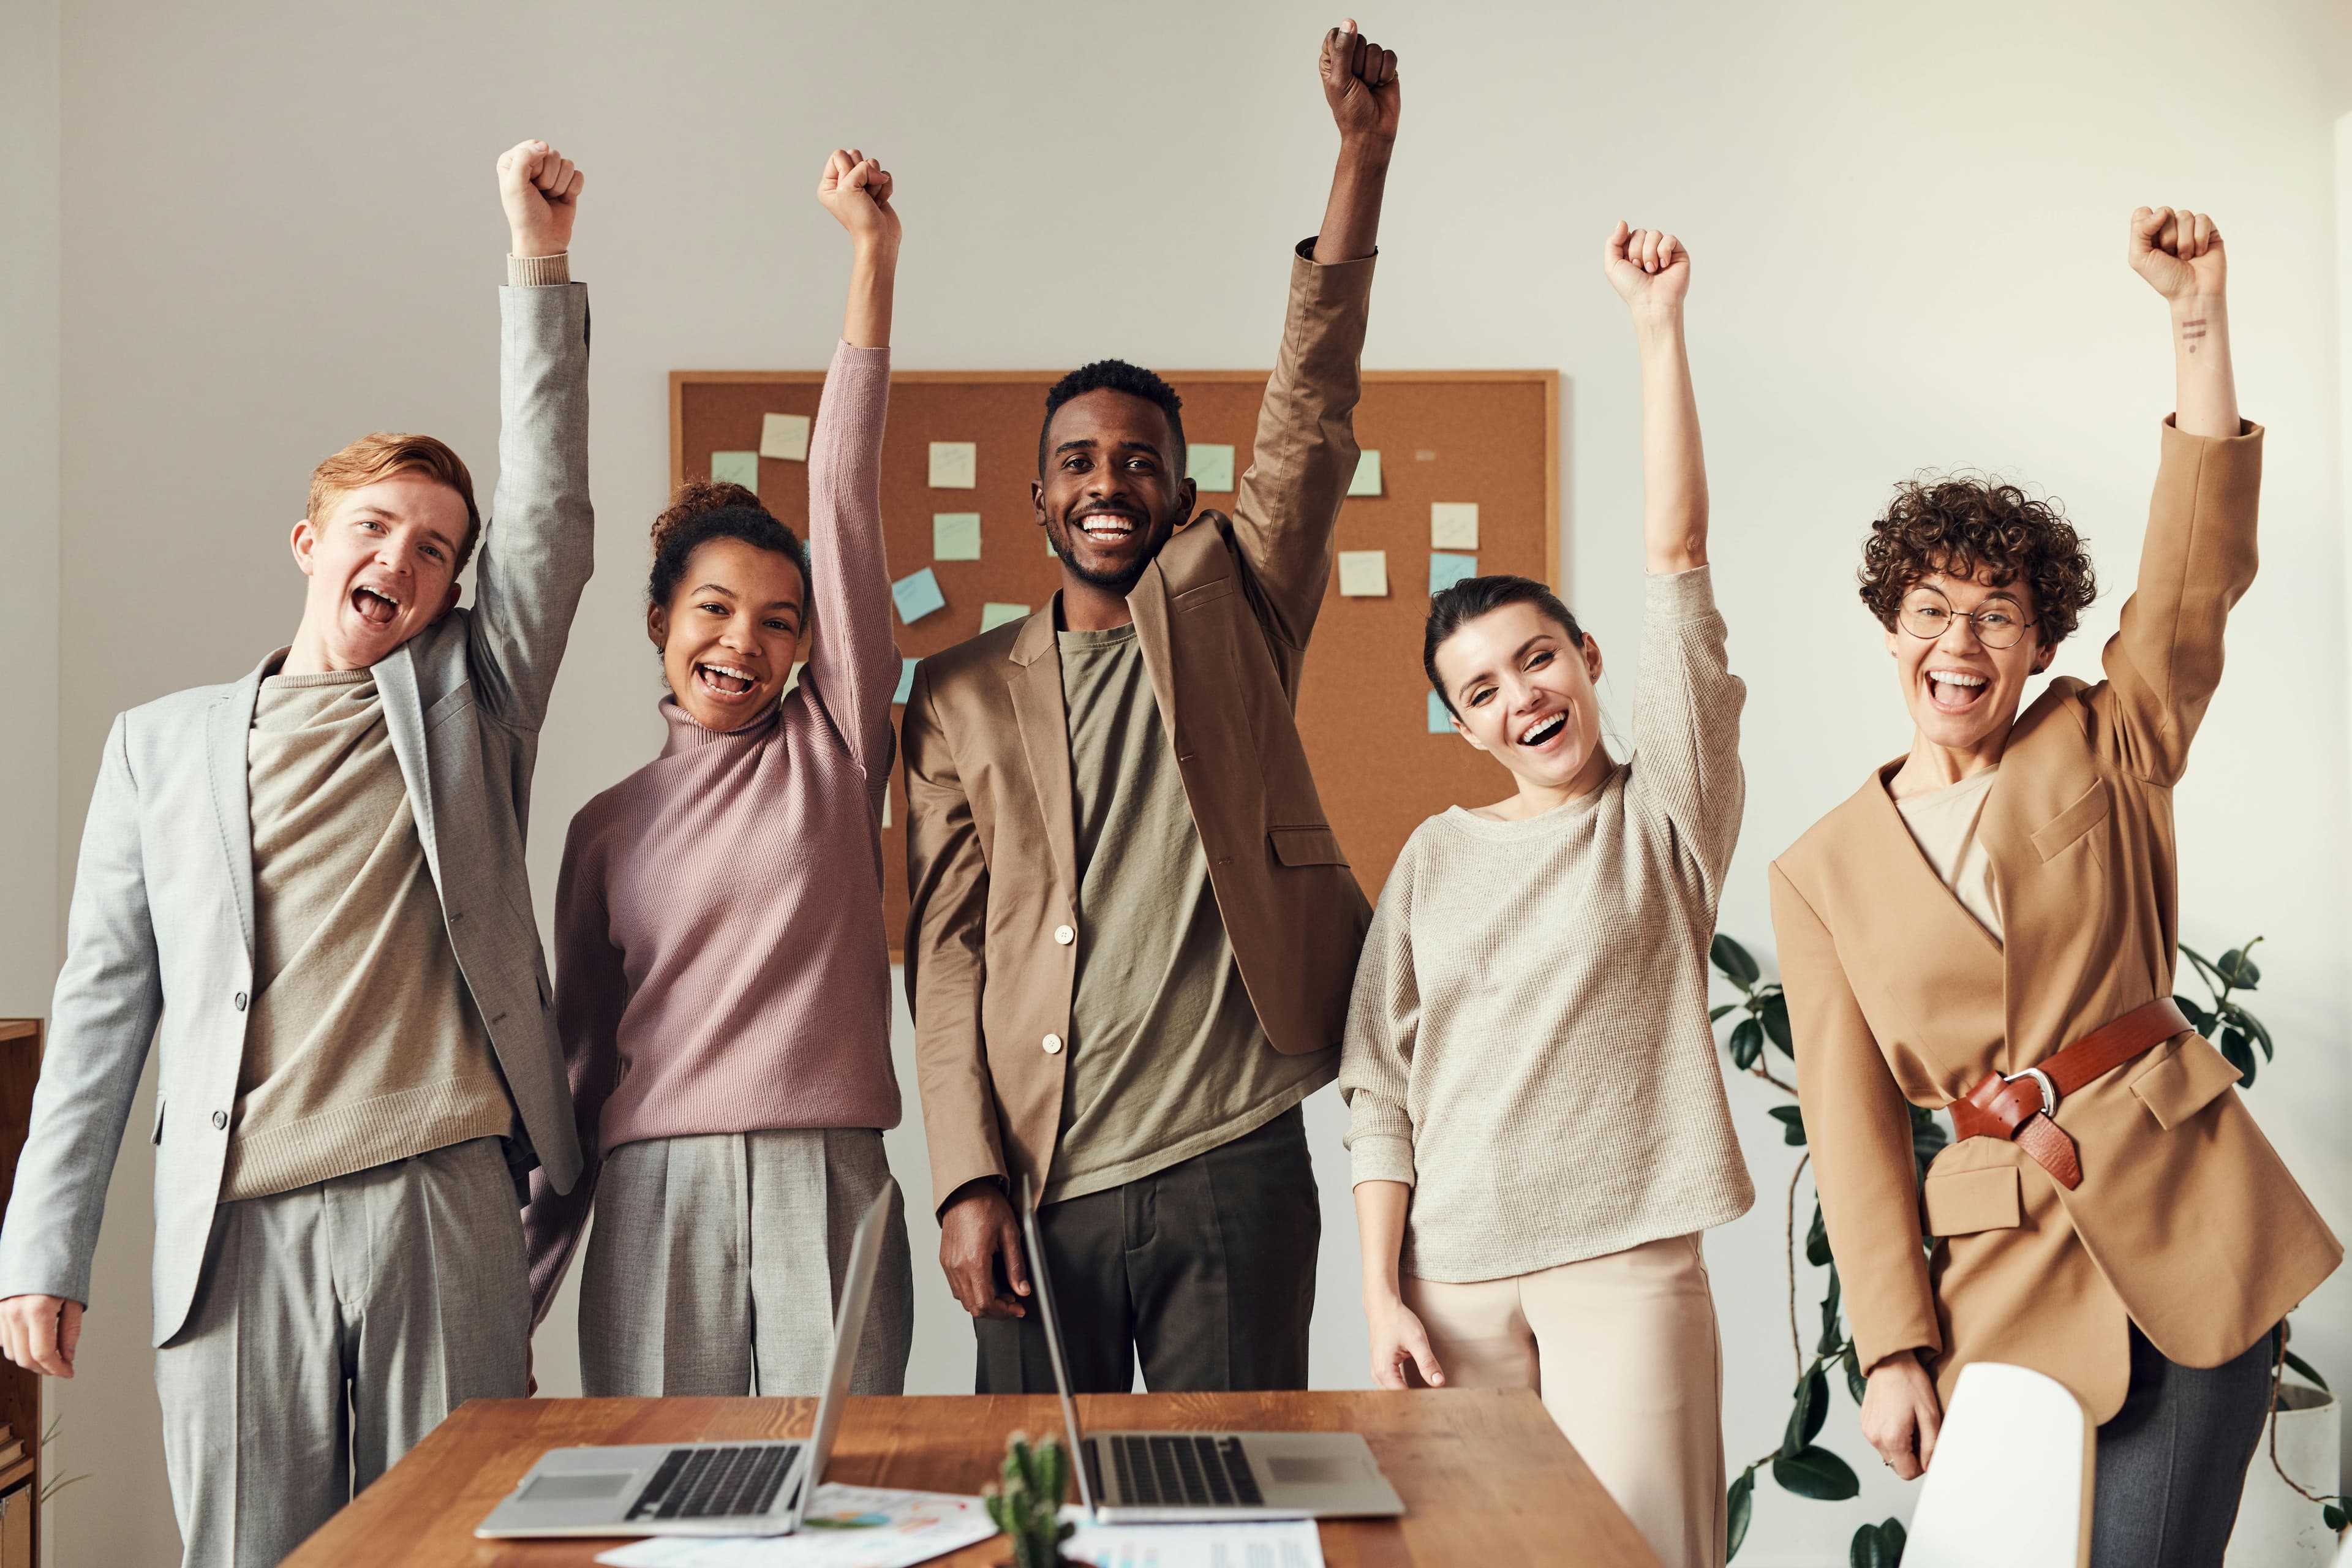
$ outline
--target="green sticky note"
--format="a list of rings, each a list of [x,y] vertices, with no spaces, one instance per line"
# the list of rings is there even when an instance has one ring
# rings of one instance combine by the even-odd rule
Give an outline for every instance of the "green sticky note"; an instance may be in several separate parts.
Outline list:
[[[981,514],[974,512],[944,512],[934,514],[934,558],[940,561],[976,561],[981,559]]]
[[[981,630],[984,633],[1010,622],[1024,619],[1033,612],[1029,605],[992,602],[983,603],[981,614]]]
[[[715,451],[711,455],[710,476],[713,482],[738,484],[757,493],[759,483],[759,453],[751,450]]]
[[[1234,489],[1234,447],[1229,444],[1194,443],[1188,447],[1187,475],[1200,491],[1228,492]]]
[[[1435,734],[1453,734],[1452,715],[1442,697],[1433,689],[1427,693],[1427,731]]]
[[[1349,496],[1379,496],[1383,493],[1382,485],[1381,454],[1379,450],[1368,449],[1361,452],[1358,465],[1346,493]]]
[[[945,606],[946,601],[933,572],[929,566],[891,584],[891,593],[901,621],[910,624]]]
[[[918,660],[912,658],[903,658],[901,674],[892,699],[894,704],[904,705],[909,697]]]
[[[1431,555],[1430,580],[1430,592],[1433,595],[1478,574],[1476,556],[1473,555],[1433,551]]]

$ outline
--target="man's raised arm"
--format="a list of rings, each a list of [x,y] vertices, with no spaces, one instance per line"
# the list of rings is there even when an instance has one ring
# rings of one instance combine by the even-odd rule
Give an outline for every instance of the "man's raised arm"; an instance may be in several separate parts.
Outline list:
[[[1361,37],[1352,19],[1325,36],[1318,58],[1318,75],[1341,140],[1322,229],[1294,262],[1284,337],[1260,416],[1250,469],[1241,479],[1233,515],[1234,539],[1250,570],[1249,592],[1270,636],[1295,651],[1305,647],[1328,584],[1337,517],[1360,455],[1352,432],[1352,413],[1360,393],[1360,359],[1380,210],[1401,104],[1395,54]]]

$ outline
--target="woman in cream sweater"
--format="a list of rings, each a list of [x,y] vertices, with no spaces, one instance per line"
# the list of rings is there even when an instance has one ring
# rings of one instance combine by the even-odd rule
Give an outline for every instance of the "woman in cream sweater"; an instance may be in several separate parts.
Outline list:
[[[1381,1385],[1532,1387],[1666,1564],[1720,1564],[1726,1549],[1719,1348],[1698,1233],[1745,1213],[1753,1193],[1729,1119],[1707,1016],[1706,951],[1743,805],[1737,732],[1745,688],[1728,670],[1706,567],[1707,489],[1682,329],[1690,258],[1673,237],[1619,225],[1607,245],[1606,273],[1633,311],[1643,373],[1646,590],[1633,757],[1621,763],[1601,745],[1595,688],[1601,649],[1548,588],[1522,577],[1476,577],[1433,597],[1423,662],[1460,734],[1508,769],[1517,790],[1498,804],[1433,816],[1410,839],[1384,887],[1357,977],[1342,1061],[1375,1379]]]

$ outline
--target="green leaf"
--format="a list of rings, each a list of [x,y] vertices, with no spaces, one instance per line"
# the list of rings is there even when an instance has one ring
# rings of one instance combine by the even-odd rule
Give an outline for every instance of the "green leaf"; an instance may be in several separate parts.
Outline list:
[[[2252,1052],[2244,1036],[2234,1028],[2223,1030],[2221,1039],[2216,1042],[2221,1053],[2240,1073],[2239,1085],[2242,1088],[2250,1088],[2255,1079],[2256,1065]]]
[[[2323,1505],[2323,1519],[2328,1531],[2340,1533],[2347,1525],[2347,1510],[2340,1504]]]
[[[1805,1146],[1807,1140],[1800,1107],[1791,1105],[1771,1107],[1768,1113],[1783,1123],[1784,1131],[1784,1142],[1790,1146]]]
[[[1735,1028],[1728,1040],[1728,1050],[1736,1067],[1742,1070],[1752,1069],[1762,1054],[1763,1037],[1762,1029],[1755,1018],[1743,1019]]]
[[[1727,1561],[1738,1554],[1751,1520],[1755,1467],[1751,1466],[1731,1483],[1727,1495]]]
[[[1866,1380],[1859,1366],[1858,1354],[1850,1344],[1840,1359],[1843,1367],[1849,1394],[1857,1407],[1863,1403],[1866,1391]]]
[[[1821,1209],[1817,1200],[1806,1238],[1806,1255],[1808,1261],[1817,1267],[1828,1266],[1832,1260],[1831,1250]]]
[[[1785,1489],[1813,1500],[1842,1501],[1858,1495],[1860,1482],[1849,1466],[1834,1453],[1818,1447],[1808,1447],[1793,1456],[1777,1456],[1770,1461],[1774,1480]]]
[[[2227,984],[2234,989],[2253,990],[2257,988],[2261,973],[2250,957],[2252,942],[2243,949],[2233,949],[2225,953],[2214,967]]]
[[[1817,1354],[1823,1356],[1834,1354],[1844,1341],[1841,1321],[1842,1284],[1838,1271],[1833,1263],[1830,1268],[1828,1291],[1822,1303],[1822,1335],[1817,1346]]]
[[[2233,1003],[2231,1008],[2241,1027],[2250,1034],[2262,1047],[2266,1060],[2273,1058],[2273,1046],[2270,1033],[2258,1018],[2246,1009]]]
[[[1740,1005],[1737,1003],[1725,1003],[1713,1007],[1709,1014],[1710,1023],[1720,1020],[1724,1016],[1734,1011]]]
[[[1907,1533],[1902,1521],[1891,1517],[1882,1521],[1879,1528],[1882,1539],[1889,1547],[1891,1553],[1887,1560],[1887,1568],[1897,1568],[1907,1543]]]
[[[2329,1391],[2329,1385],[2317,1371],[2296,1353],[2290,1350],[2284,1352],[2284,1360],[2286,1367],[2324,1391]]]
[[[1774,986],[1759,1005],[1759,1014],[1766,1032],[1774,1045],[1793,1061],[1793,1046],[1785,992]]]
[[[1858,1527],[1850,1543],[1849,1555],[1850,1568],[1888,1568],[1893,1560],[1889,1554],[1889,1547],[1880,1525],[1866,1523]]]
[[[2176,994],[2174,1000],[2198,1033],[2210,1038],[2217,1022],[2216,1016],[2212,1012],[2186,997]]]
[[[1718,931],[1713,938],[1710,949],[1710,958],[1715,966],[1742,990],[1751,989],[1760,977],[1760,970],[1747,950],[1735,940]]]

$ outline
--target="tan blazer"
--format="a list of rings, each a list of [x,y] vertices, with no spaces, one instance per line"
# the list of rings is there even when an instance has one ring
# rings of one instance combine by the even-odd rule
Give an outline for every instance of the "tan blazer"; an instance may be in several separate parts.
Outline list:
[[[2065,1098],[2055,1120],[2079,1144],[2084,1180],[2069,1193],[2007,1140],[1955,1142],[1935,1160],[1917,1200],[1906,1101],[1940,1108],[1994,1071],[2019,1072],[2128,1010],[2171,992],[2177,955],[2177,880],[2171,790],[2221,670],[2224,617],[2255,575],[2261,430],[2210,440],[2184,435],[2168,421],[2137,586],[2104,652],[2105,682],[2059,679],[2016,721],[1981,818],[2006,935],[1998,942],[1966,912],[1917,849],[1885,790],[1891,763],[1807,833],[1771,868],[1774,923],[1795,1038],[1804,1126],[1862,1366],[1910,1348],[1930,1360],[1944,1400],[1970,1360],[2020,1363],[2063,1382],[2100,1422],[2117,1411],[2128,1384],[2128,1322],[2177,1363],[2209,1368],[2242,1352],[2335,1269],[2342,1250],[2234,1091],[2235,1071],[2206,1039],[2186,1033]]]
[[[1285,335],[1232,516],[1206,510],[1172,538],[1129,596],[1146,669],[1177,760],[1244,985],[1275,1049],[1298,1055],[1339,1044],[1369,909],[1320,805],[1294,718],[1304,651],[1328,581],[1336,519],[1359,454],[1351,430],[1373,260],[1317,266],[1301,249],[1293,266]],[[910,908],[905,944],[905,984],[917,1028],[918,1073],[938,1205],[971,1179],[1030,1177],[1043,1189],[1057,1140],[1077,953],[1087,937],[1078,915],[1071,770],[1055,620],[1059,596],[1036,614],[930,657],[918,666],[903,717]]]

